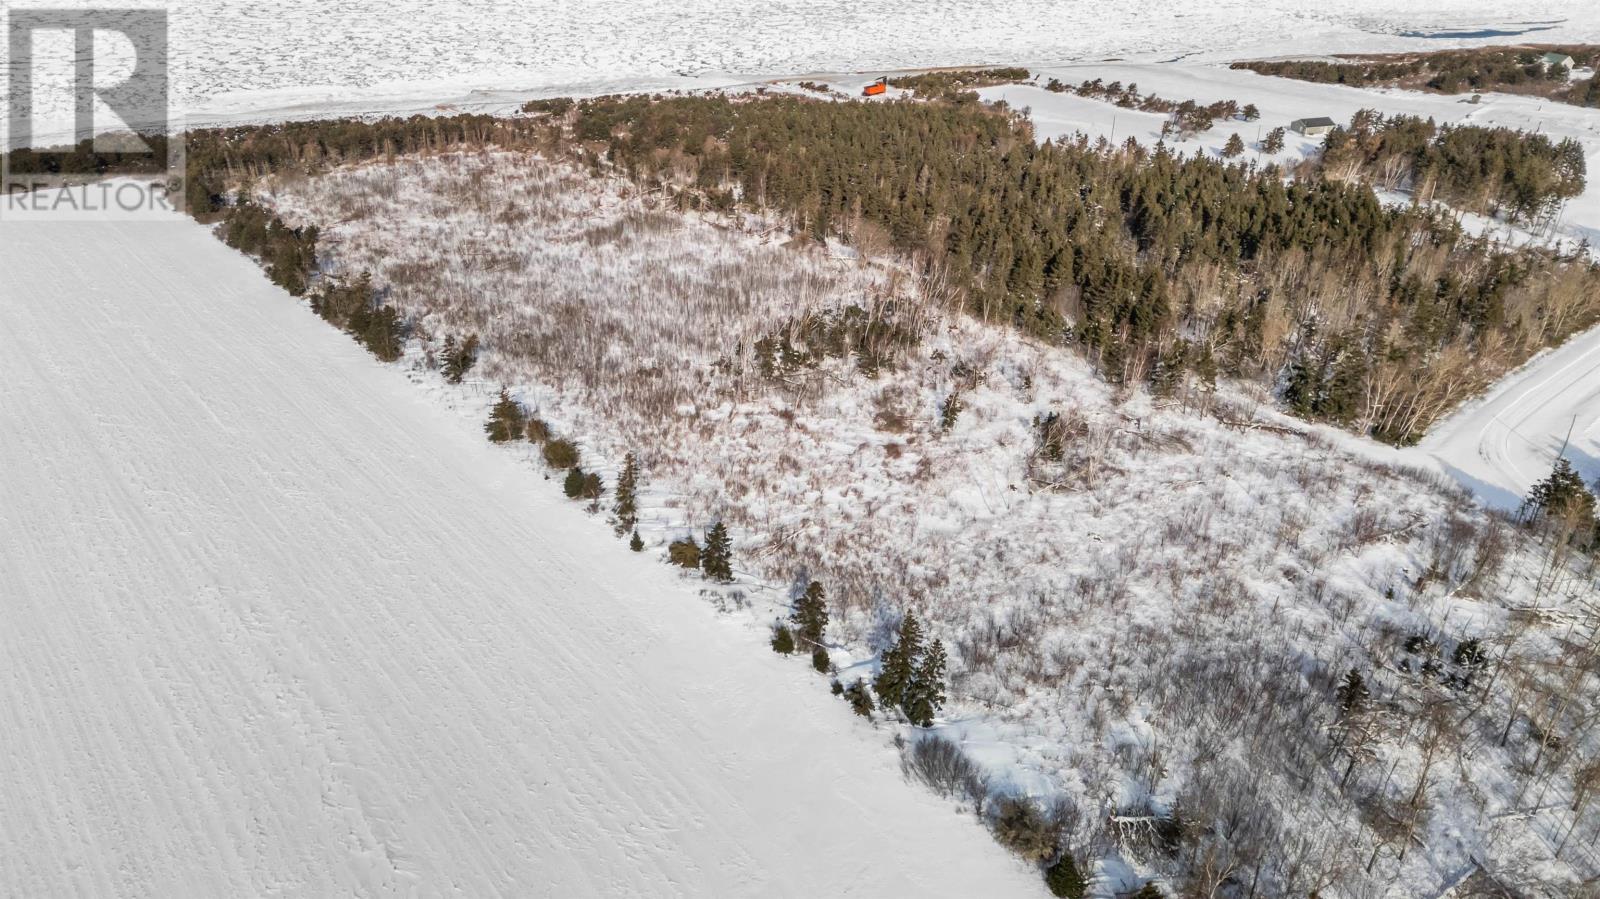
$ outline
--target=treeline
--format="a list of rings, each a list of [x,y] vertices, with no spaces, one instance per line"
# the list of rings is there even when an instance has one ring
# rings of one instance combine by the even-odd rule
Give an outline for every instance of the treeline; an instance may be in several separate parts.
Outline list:
[[[791,97],[740,103],[713,97],[657,99],[636,97],[584,101],[572,112],[574,136],[607,135],[604,156],[650,187],[676,190],[681,203],[728,195],[788,213],[796,227],[818,237],[853,234],[868,222],[923,268],[965,289],[966,308],[984,320],[1008,322],[1040,338],[1082,346],[1113,382],[1145,381],[1164,391],[1223,374],[1275,383],[1300,369],[1292,402],[1303,411],[1394,442],[1413,442],[1433,419],[1513,365],[1592,322],[1600,311],[1600,273],[1542,252],[1497,250],[1466,236],[1445,216],[1422,209],[1386,209],[1366,188],[1317,177],[1286,183],[1278,171],[1127,147],[1114,149],[1077,142],[1035,144],[1025,120],[990,110],[950,104],[818,104]]]
[[[1384,117],[1371,109],[1358,112],[1347,127],[1336,128],[1324,138],[1322,168],[1337,177],[1382,182],[1387,188],[1407,187],[1424,200],[1437,198],[1461,209],[1489,214],[1504,213],[1514,220],[1532,220],[1550,213],[1566,200],[1580,195],[1586,187],[1586,165],[1582,145],[1570,138],[1556,142],[1541,134],[1474,126],[1436,126],[1433,121],[1411,116]]]
[[[5,154],[9,171],[16,174],[33,174],[57,176],[93,176],[159,174],[166,171],[168,159],[168,138],[163,135],[138,135],[137,139],[146,146],[147,150],[121,150],[97,149],[95,140],[86,139],[75,144],[44,148],[18,148]],[[113,135],[104,135],[99,142],[102,146],[115,146],[118,142]]]
[[[291,228],[270,211],[248,200],[242,200],[229,207],[218,233],[229,246],[256,257],[266,270],[270,280],[293,296],[305,295],[316,266],[316,248],[319,230],[314,226]]]
[[[1358,87],[1374,85],[1391,85],[1425,72],[1426,64],[1422,58],[1403,61],[1365,61],[1331,62],[1324,60],[1258,61],[1233,62],[1229,67],[1235,70],[1248,70],[1264,75],[1324,84],[1340,84]]]
[[[340,119],[193,131],[188,133],[187,158],[189,213],[205,221],[214,217],[226,206],[229,187],[280,171],[314,174],[342,164],[419,153],[441,152],[456,148],[493,145],[511,148],[534,146],[536,135],[549,133],[544,118],[508,118],[468,114],[449,117],[416,116],[373,120]]]
[[[395,308],[379,302],[369,277],[364,274],[347,282],[325,279],[312,290],[313,276],[317,270],[316,249],[319,230],[314,226],[298,228],[288,226],[280,218],[248,199],[241,199],[220,210],[219,234],[227,244],[259,259],[270,280],[295,297],[310,294],[312,309],[327,321],[345,331],[382,361],[394,361],[400,358],[407,329]]]
[[[1311,82],[1356,86],[1399,86],[1448,94],[1489,91],[1538,94],[1578,105],[1600,106],[1600,91],[1596,91],[1591,81],[1569,84],[1570,71],[1562,65],[1546,65],[1542,58],[1547,51],[1571,56],[1577,66],[1590,66],[1600,54],[1600,47],[1581,45],[1539,48],[1490,48],[1444,51],[1403,58],[1358,58],[1334,62],[1323,60],[1251,61],[1233,63],[1231,68]]]
[[[977,88],[1028,81],[1031,73],[1024,67],[1000,67],[998,68],[934,71],[890,77],[886,81],[891,86],[912,91],[921,99],[951,99],[970,92]]]
[[[1045,85],[1046,90],[1057,93],[1071,93],[1111,103],[1123,108],[1166,114],[1170,118],[1163,128],[1163,138],[1175,133],[1186,137],[1210,130],[1217,120],[1240,118],[1246,121],[1256,121],[1261,116],[1255,104],[1241,105],[1232,99],[1203,105],[1192,99],[1177,101],[1163,98],[1153,93],[1146,95],[1139,92],[1137,83],[1124,84],[1120,81],[1105,82],[1102,78],[1087,80],[1075,86],[1052,77]]]

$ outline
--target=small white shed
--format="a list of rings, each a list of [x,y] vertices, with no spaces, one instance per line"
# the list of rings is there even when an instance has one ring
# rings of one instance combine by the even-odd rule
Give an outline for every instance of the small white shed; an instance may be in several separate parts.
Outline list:
[[[1331,131],[1336,127],[1336,123],[1329,117],[1309,117],[1293,120],[1290,124],[1290,129],[1297,133],[1308,136],[1317,136],[1325,134]]]

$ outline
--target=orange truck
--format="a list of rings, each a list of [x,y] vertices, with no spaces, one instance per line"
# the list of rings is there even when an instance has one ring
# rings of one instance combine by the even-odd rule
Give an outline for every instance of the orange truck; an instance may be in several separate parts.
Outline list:
[[[880,80],[866,86],[863,90],[863,96],[877,96],[886,93],[886,79],[878,79]]]

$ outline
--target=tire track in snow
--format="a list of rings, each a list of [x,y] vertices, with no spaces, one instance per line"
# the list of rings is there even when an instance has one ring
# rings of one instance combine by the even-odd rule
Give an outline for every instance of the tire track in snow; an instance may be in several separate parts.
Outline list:
[[[1466,406],[1431,430],[1416,448],[1439,462],[1445,470],[1491,505],[1514,509],[1534,483],[1546,476],[1565,443],[1568,456],[1589,481],[1600,476],[1600,443],[1595,430],[1600,420],[1600,328],[1595,328],[1540,356],[1505,378],[1484,398]]]

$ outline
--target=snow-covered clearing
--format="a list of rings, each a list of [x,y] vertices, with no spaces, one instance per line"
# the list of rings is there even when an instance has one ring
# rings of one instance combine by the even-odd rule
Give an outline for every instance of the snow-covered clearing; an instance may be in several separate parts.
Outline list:
[[[1600,25],[1588,0],[1530,0],[1512,7],[1490,0],[1433,0],[1419,4],[1385,0],[1157,0],[1007,0],[998,3],[961,0],[782,0],[688,0],[672,3],[542,0],[462,0],[446,4],[415,0],[285,0],[265,6],[256,0],[177,0],[171,3],[177,83],[174,96],[194,123],[271,120],[329,114],[428,111],[440,103],[474,109],[507,109],[519,98],[715,86],[810,73],[994,64],[1051,64],[1112,57],[1157,60],[1417,49],[1509,40],[1573,41],[1600,38]],[[50,97],[43,114],[70,112],[70,93]],[[94,7],[93,0],[25,0],[28,5]],[[115,40],[96,52],[117,53]]]
[[[1571,696],[1564,629],[1582,620],[1593,590],[1439,479],[1381,464],[1258,415],[1259,397],[1198,391],[1164,400],[1113,391],[1077,355],[945,313],[895,266],[796,244],[760,220],[675,214],[620,183],[595,182],[562,165],[519,154],[486,153],[410,159],[258,184],[258,194],[295,221],[323,225],[319,255],[332,275],[371,271],[385,298],[419,326],[402,368],[470,421],[481,421],[501,383],[583,451],[583,464],[612,482],[624,451],[640,455],[648,498],[640,529],[652,554],[719,517],[734,526],[739,590],[709,592],[722,608],[747,607],[757,629],[784,612],[794,584],[819,578],[835,607],[829,649],[843,682],[867,676],[899,613],[915,609],[952,651],[951,702],[937,728],[984,765],[996,793],[1020,793],[1068,809],[1068,848],[1100,863],[1099,895],[1194,873],[1140,840],[1139,825],[1178,809],[1214,826],[1194,837],[1221,862],[1247,866],[1267,851],[1260,895],[1413,896],[1436,894],[1477,860],[1538,896],[1571,896],[1600,871],[1600,818],[1570,811],[1568,771],[1600,748],[1576,716],[1591,714],[1592,702],[1528,706],[1524,690]],[[903,359],[871,374],[847,357],[762,377],[751,339],[790,331],[781,309],[815,312],[887,298],[926,312]],[[1378,737],[1341,785],[1345,757],[1328,745],[1334,681],[1355,667],[1373,684]],[[484,358],[461,388],[442,383],[429,356],[446,334],[483,336]],[[1457,649],[1474,637],[1506,654],[1505,674],[1485,694],[1461,687]],[[526,444],[504,450],[538,475],[537,449]],[[955,391],[962,402],[950,428],[941,428],[941,405]],[[1552,728],[1569,735],[1558,759],[1543,750]],[[1425,848],[1401,852],[1409,825]]]
[[[539,478],[484,443],[477,421],[454,418],[263,279],[258,269],[192,222],[0,225],[0,665],[0,896],[746,896],[1039,895],[1037,879],[942,801],[902,783],[893,752],[800,668],[774,657],[645,557],[631,556]]]

